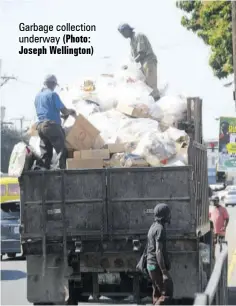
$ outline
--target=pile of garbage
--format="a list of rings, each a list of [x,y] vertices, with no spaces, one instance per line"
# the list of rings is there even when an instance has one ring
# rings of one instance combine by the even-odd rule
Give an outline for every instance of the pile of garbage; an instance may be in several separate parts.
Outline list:
[[[185,131],[176,129],[177,123],[184,118],[187,107],[187,99],[180,96],[169,96],[162,92],[160,100],[156,102],[150,95],[152,89],[145,84],[143,75],[138,65],[131,61],[126,70],[121,69],[114,74],[103,74],[98,77],[79,81],[62,89],[60,96],[66,107],[75,109],[78,116],[77,119],[70,117],[63,123],[66,133],[66,145],[70,153],[68,164],[68,169],[87,167],[81,160],[103,160],[103,166],[108,167],[158,166],[182,166],[187,164],[187,155],[188,137]],[[39,154],[39,136],[31,136],[30,144]],[[90,150],[95,152],[81,152]],[[97,163],[97,167],[102,164]]]

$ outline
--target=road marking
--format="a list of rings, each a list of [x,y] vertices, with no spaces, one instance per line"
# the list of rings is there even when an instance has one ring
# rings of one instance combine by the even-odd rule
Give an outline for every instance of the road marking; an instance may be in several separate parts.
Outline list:
[[[231,261],[228,268],[228,283],[230,283],[234,269],[236,268],[236,249],[232,255]]]

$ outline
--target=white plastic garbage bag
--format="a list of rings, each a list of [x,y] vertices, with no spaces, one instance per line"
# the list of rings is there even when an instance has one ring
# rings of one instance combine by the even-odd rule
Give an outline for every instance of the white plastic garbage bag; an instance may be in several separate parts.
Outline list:
[[[187,108],[187,100],[183,98],[176,96],[164,96],[157,102],[162,111],[164,116],[162,120],[162,123],[167,126],[171,126],[176,122],[182,119],[185,112],[186,112]]]
[[[77,100],[79,101],[73,101],[73,107],[72,107],[76,112],[77,115],[81,114],[86,118],[87,118],[92,114],[100,112],[100,109],[98,105],[89,101]],[[70,115],[64,123],[63,121],[63,126],[64,128],[68,128],[72,127],[75,122],[75,118],[71,116]]]
[[[40,137],[38,136],[32,136],[29,141],[29,144],[37,155],[39,156],[41,155],[40,146]],[[55,150],[53,148],[53,153],[52,162],[51,164],[52,168],[57,168],[58,162],[58,157]]]
[[[188,136],[187,134],[184,130],[180,130],[174,127],[169,127],[165,132],[168,136],[171,139],[176,142],[179,141],[186,141],[188,140]]]
[[[32,165],[30,164],[38,157],[33,148],[22,141],[22,142],[17,143],[14,147],[11,154],[9,164],[8,171],[8,175],[11,176],[16,177],[20,177],[24,169],[30,170],[27,167]]]
[[[114,77],[112,76],[108,76],[102,75],[97,78],[96,85],[96,87],[97,97],[101,112],[102,111],[106,111],[116,107],[117,103],[117,91],[118,91],[117,87],[117,83]]]
[[[171,139],[170,139],[166,133],[157,133],[152,131],[145,134],[140,141],[133,153],[141,156],[152,166],[159,166],[165,163],[169,159],[175,155],[177,151],[176,148],[175,142]]]
[[[105,143],[105,144],[110,143],[115,143],[117,138],[117,132],[122,122],[126,122],[126,120],[128,120],[127,116],[113,109],[113,110],[108,111],[104,112],[91,114],[88,118],[89,121],[100,131],[100,135],[103,139]]]
[[[157,121],[147,118],[128,118],[125,122],[124,120],[122,124],[117,132],[117,139],[122,143],[130,143],[128,142],[134,143],[138,143],[144,135],[152,131],[154,132],[154,134],[159,132],[159,125]]]
[[[151,92],[150,88],[144,83],[143,83],[139,81],[133,84],[127,84],[123,83],[118,86],[119,90],[117,92],[117,100],[118,104],[122,109],[122,105],[127,106],[131,106],[136,107],[139,105],[145,105],[148,107],[153,104],[154,104],[154,100],[152,96],[150,96],[150,92]]]
[[[131,60],[126,60],[121,66],[119,71],[117,71],[115,75],[116,75],[117,80],[123,81],[124,82],[131,81],[133,80],[135,82],[139,80],[144,82],[145,80],[144,74],[142,73],[140,64],[135,62],[130,59]],[[123,69],[124,66],[128,67],[126,68],[128,69]]]
[[[23,171],[27,154],[27,148],[26,150],[27,145],[23,142],[18,142],[14,147],[10,157],[8,172],[9,175],[15,177],[20,177]]]
[[[154,103],[150,105],[149,106],[149,117],[154,119],[160,122],[163,120],[164,116],[163,110],[161,108],[158,103],[157,101],[156,103]]]

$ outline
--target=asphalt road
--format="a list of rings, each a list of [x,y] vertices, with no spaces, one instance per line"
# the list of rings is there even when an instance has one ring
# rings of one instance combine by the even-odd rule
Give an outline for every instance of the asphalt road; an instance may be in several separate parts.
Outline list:
[[[26,264],[24,260],[18,258],[14,260],[10,259],[4,259],[1,264],[1,305],[29,305],[26,296]],[[229,249],[228,281],[229,287],[229,305],[236,305],[236,237],[236,207],[234,208],[228,208],[230,216],[230,220],[229,225],[227,231],[227,237]],[[106,303],[106,306],[111,305],[115,305]],[[89,305],[88,304],[79,304],[82,305]]]

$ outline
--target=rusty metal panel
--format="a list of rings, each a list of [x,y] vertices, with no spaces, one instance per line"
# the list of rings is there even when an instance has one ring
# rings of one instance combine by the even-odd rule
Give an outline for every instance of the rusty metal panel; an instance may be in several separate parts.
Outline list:
[[[21,201],[22,205],[21,212],[21,223],[23,227],[22,235],[22,239],[47,237],[48,238],[62,237],[75,235],[84,236],[93,236],[99,237],[106,233],[107,229],[106,206],[106,193],[105,186],[106,182],[105,173],[102,168],[98,170],[59,171],[29,172],[25,173],[21,179]]]
[[[132,235],[146,234],[153,220],[153,209],[157,203],[165,202],[170,206],[172,217],[172,222],[168,229],[170,235],[190,235],[195,233],[195,210],[192,204],[192,176],[191,167],[168,167],[164,168],[124,168],[108,169],[107,174],[108,219],[108,230],[111,235],[117,235],[121,234]]]
[[[187,100],[187,109],[185,121],[186,125],[185,131],[186,130],[192,140],[193,141],[197,141],[198,143],[202,143],[202,100],[198,97],[188,97]]]
[[[170,273],[172,277],[174,285],[174,294],[175,298],[188,297],[194,297],[195,293],[199,291],[199,279],[200,275],[199,264],[199,259],[198,252],[194,252],[190,253],[186,252],[176,253],[170,253],[169,254],[171,262],[171,268]]]
[[[193,171],[194,192],[195,196],[194,198],[196,209],[197,226],[199,233],[204,234],[204,229],[209,228],[209,209],[208,186],[207,153],[207,149],[205,146],[194,141],[190,145],[188,150],[189,164],[192,165]]]

